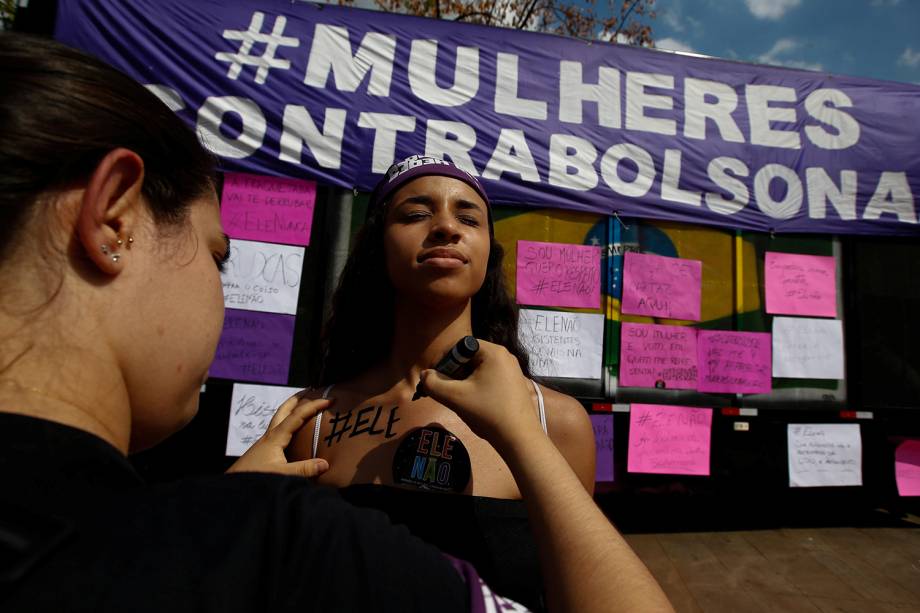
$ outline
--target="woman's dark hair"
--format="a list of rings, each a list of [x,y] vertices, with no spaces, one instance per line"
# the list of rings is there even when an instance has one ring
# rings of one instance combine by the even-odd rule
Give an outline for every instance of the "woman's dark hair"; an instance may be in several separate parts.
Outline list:
[[[142,192],[156,221],[161,224],[179,224],[187,218],[187,206],[214,187],[214,159],[199,143],[194,133],[150,91],[115,69],[90,56],[49,39],[0,32],[0,216],[0,263],[19,231],[34,203],[45,193],[88,177],[104,156],[114,149],[124,147],[140,155],[146,167]]]
[[[343,269],[333,300],[331,315],[323,330],[322,341],[323,360],[318,376],[312,378],[311,385],[318,387],[345,381],[358,375],[386,358],[393,340],[395,291],[388,277],[383,241],[386,207],[386,203],[371,209],[365,224],[358,233],[351,253]],[[486,273],[482,288],[472,297],[472,330],[477,338],[505,346],[516,357],[525,376],[531,377],[528,355],[518,339],[518,308],[508,292],[502,270],[503,247],[492,237]]]

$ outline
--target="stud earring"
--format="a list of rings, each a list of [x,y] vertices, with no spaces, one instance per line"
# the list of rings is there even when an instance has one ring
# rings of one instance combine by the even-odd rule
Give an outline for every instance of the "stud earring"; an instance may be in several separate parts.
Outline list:
[[[120,246],[121,246],[125,243],[124,242],[120,237],[117,241],[117,245]]]
[[[104,255],[108,255],[109,253],[109,247],[106,245],[102,245],[101,248],[101,250]]]
[[[127,240],[128,240],[129,245],[133,244],[134,242],[134,237],[129,235]]]
[[[121,255],[117,253],[113,253],[111,257],[112,261],[116,263],[118,262],[121,256]]]

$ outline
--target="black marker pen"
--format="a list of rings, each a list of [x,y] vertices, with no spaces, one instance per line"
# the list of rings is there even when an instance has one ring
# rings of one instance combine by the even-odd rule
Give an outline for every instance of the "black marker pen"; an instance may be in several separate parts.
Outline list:
[[[464,337],[435,365],[434,369],[442,374],[452,378],[461,378],[460,376],[463,372],[463,368],[473,357],[479,349],[479,344],[476,338],[468,335]],[[412,398],[413,401],[428,395],[421,390],[421,381],[420,381]]]

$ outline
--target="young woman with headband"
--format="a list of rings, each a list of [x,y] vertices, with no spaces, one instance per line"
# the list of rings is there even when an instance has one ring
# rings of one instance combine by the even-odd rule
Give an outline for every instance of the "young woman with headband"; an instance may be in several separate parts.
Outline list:
[[[502,246],[494,239],[492,214],[487,195],[477,179],[444,159],[414,155],[392,166],[372,193],[366,220],[343,271],[324,336],[323,370],[315,382],[313,397],[335,398],[335,407],[319,415],[295,440],[293,458],[325,458],[331,467],[317,482],[344,488],[343,495],[352,502],[385,510],[395,522],[404,523],[416,534],[447,551],[470,560],[496,588],[534,608],[542,606],[537,556],[518,486],[501,454],[450,409],[431,398],[413,399],[420,372],[435,365],[463,337],[471,335],[504,347],[515,357],[530,394],[530,403],[543,431],[564,456],[589,494],[594,489],[594,434],[585,410],[575,399],[534,382],[529,375],[527,355],[518,339],[518,310],[506,287],[502,266]]]

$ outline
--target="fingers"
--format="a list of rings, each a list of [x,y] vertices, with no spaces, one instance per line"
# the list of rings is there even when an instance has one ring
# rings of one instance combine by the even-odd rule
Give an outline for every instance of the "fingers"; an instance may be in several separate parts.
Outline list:
[[[305,478],[312,478],[320,475],[329,469],[329,464],[325,459],[317,458],[284,464],[278,467],[278,473]]]
[[[452,379],[444,375],[433,369],[426,369],[420,373],[420,382],[422,390],[424,391],[435,400],[450,407],[453,405],[451,401],[456,392],[452,389],[458,385],[462,386],[463,382]]]
[[[291,411],[296,407],[301,400],[300,397],[300,393],[299,393],[292,396],[283,402],[276,411],[269,423],[268,429],[269,431],[274,428],[290,415]]]
[[[333,401],[332,399],[319,399],[303,402],[295,396],[284,403],[275,416],[292,400],[296,401],[294,405],[287,409],[287,415],[278,423],[272,426],[268,433],[272,439],[272,443],[285,447],[289,444],[296,432],[303,427],[304,423],[331,405]]]

